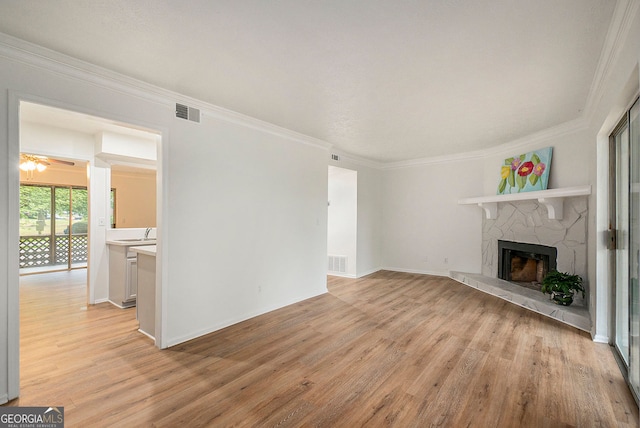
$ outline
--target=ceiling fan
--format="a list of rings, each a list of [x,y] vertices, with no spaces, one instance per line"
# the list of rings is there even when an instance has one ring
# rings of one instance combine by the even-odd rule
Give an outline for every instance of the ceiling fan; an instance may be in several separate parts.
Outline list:
[[[74,162],[62,160],[51,158],[44,156],[22,153],[19,168],[24,171],[32,177],[34,171],[43,172],[50,164],[61,164],[69,166],[73,166],[76,164]]]
[[[30,161],[36,164],[41,164],[47,166],[53,163],[56,164],[61,164],[70,166],[74,166],[75,164],[74,162],[52,158],[45,156],[37,155],[22,153],[21,156],[21,164],[25,162],[29,162]]]

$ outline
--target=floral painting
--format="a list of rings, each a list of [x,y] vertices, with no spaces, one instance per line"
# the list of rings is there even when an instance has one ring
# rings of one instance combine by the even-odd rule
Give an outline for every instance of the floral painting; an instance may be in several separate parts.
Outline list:
[[[504,163],[501,167],[501,179],[498,186],[497,194],[507,194],[543,190],[547,189],[552,152],[552,147],[547,148],[515,156],[505,159]]]

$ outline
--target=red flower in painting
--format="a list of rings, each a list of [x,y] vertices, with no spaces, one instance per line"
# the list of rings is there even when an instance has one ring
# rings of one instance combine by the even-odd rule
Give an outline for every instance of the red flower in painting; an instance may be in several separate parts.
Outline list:
[[[534,168],[534,164],[530,161],[523,163],[518,170],[518,175],[523,176],[527,176],[531,174]]]

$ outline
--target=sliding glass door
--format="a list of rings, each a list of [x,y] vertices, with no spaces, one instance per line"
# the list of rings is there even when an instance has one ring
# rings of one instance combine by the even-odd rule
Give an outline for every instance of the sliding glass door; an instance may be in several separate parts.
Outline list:
[[[76,268],[82,268],[87,266],[88,247],[88,217],[87,188],[64,186],[33,185],[21,184],[20,189],[20,272],[24,274]]]
[[[639,104],[637,100],[616,128],[610,138],[613,171],[612,177],[615,184],[612,189],[612,212],[611,219],[612,229],[615,229],[616,243],[614,252],[615,280],[614,295],[615,309],[613,346],[619,356],[629,383],[637,398],[640,394],[640,343],[639,339],[640,301],[639,289],[640,269],[640,139]]]

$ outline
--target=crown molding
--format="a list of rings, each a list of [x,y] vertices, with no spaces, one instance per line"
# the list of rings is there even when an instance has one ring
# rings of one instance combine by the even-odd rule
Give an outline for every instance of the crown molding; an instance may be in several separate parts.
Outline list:
[[[526,148],[550,138],[561,136],[586,128],[587,121],[594,113],[595,107],[603,95],[606,80],[619,56],[635,15],[640,7],[640,0],[618,0],[592,85],[588,96],[585,112],[582,117],[491,148],[462,153],[392,162],[380,162],[342,151],[330,143],[230,110],[144,82],[2,33],[0,33],[0,56],[34,67],[92,84],[98,87],[118,92],[128,96],[132,96],[170,108],[177,102],[200,109],[202,119],[214,118],[276,136],[298,143],[326,150],[332,150],[340,155],[344,161],[372,168],[385,170],[446,163],[485,158],[503,153]]]
[[[596,112],[596,108],[604,95],[605,85],[609,78],[613,68],[620,56],[626,40],[632,27],[632,24],[640,6],[640,0],[617,0],[614,11],[590,89],[585,106],[584,115],[590,122]]]
[[[334,166],[341,166],[342,162],[368,167],[374,169],[383,169],[386,164],[382,162],[375,161],[367,158],[349,153],[335,147],[331,148],[331,153],[339,154],[340,158],[339,162],[331,160],[330,164]]]
[[[588,129],[587,123],[584,118],[578,118],[538,132],[490,148],[469,152],[403,161],[393,162],[384,164],[383,169],[395,169],[447,163],[482,159],[516,151],[529,150],[537,144],[541,144],[550,139],[560,137]]]
[[[8,35],[0,32],[0,56],[26,65],[63,76],[73,78],[103,88],[166,106],[172,106],[171,100],[167,96],[170,92],[163,89],[129,77],[72,57]]]
[[[97,87],[109,90],[158,104],[171,109],[175,108],[176,102],[200,109],[204,117],[212,117],[280,137],[295,142],[329,151],[332,146],[330,143],[230,110],[159,87],[69,56],[11,36],[0,32],[0,56],[26,65],[91,84]]]

